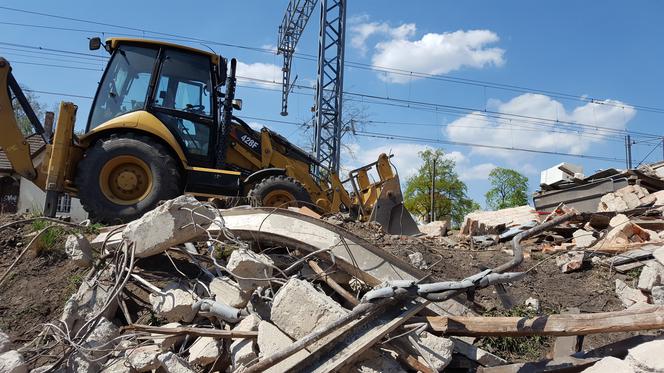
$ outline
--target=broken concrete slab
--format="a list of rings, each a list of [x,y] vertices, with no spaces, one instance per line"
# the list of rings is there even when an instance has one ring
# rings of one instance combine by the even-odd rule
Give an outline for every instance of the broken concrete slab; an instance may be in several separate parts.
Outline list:
[[[556,257],[556,265],[560,268],[563,273],[568,273],[582,269],[585,258],[585,251],[570,251],[562,254]]]
[[[408,257],[410,261],[413,266],[419,269],[425,269],[427,268],[427,264],[422,253],[418,252],[414,252],[414,253],[408,255]]]
[[[0,372],[7,373],[28,373],[28,368],[21,354],[14,350],[10,350],[0,354]]]
[[[233,369],[237,369],[242,366],[254,360],[258,357],[254,341],[250,339],[237,339],[232,342],[230,348],[231,360]],[[254,314],[250,314],[237,324],[232,330],[235,331],[257,331],[261,320]]]
[[[651,293],[652,303],[656,305],[664,305],[664,286],[655,286],[651,289]]]
[[[592,366],[582,371],[585,373],[604,373],[608,372],[615,373],[635,373],[630,364],[624,361],[614,357],[609,356],[601,359],[596,363]]]
[[[622,214],[618,214],[611,218],[610,222],[609,220],[609,225],[611,228],[615,228],[628,223],[630,222],[630,220],[626,215]]]
[[[259,356],[262,358],[270,356],[293,343],[292,339],[278,328],[269,322],[261,321],[258,327],[258,333],[257,342],[260,352]],[[307,357],[310,353],[303,349],[285,359],[279,363],[266,370],[265,372],[275,373],[284,371],[286,368],[291,366]]]
[[[95,328],[89,335],[83,344],[84,347],[91,349],[90,355],[96,358],[99,358],[107,354],[107,350],[111,350],[115,346],[116,342],[112,341],[120,334],[119,328],[105,317],[101,317]],[[100,363],[105,362],[105,359],[100,361]]]
[[[113,282],[111,280],[111,271],[108,270],[101,273],[96,281],[92,281],[84,280],[76,293],[71,296],[64,305],[63,313],[60,320],[65,323],[72,333],[76,333],[82,325],[104,308],[108,304],[101,316],[111,319],[117,310],[117,298],[111,299],[112,295]]]
[[[647,206],[652,204],[656,201],[656,197],[651,197],[646,189],[638,185],[628,185],[612,193],[608,193],[601,197],[597,211],[601,212],[612,211],[623,211],[643,206]]]
[[[160,367],[167,373],[194,373],[196,372],[187,362],[183,360],[178,356],[171,352],[166,352],[166,353],[159,355],[158,359],[160,363]]]
[[[653,341],[647,342],[640,345],[629,350],[629,352],[625,360],[628,363],[638,372],[664,372],[664,354],[662,353],[664,350],[664,339],[659,339]]]
[[[392,358],[372,349],[370,349],[359,357],[357,362],[353,366],[351,371],[358,373],[405,373],[406,371]]]
[[[114,358],[106,362],[105,366],[101,370],[102,373],[135,373],[136,371],[130,364],[125,357],[117,357],[119,358]]]
[[[226,267],[236,278],[241,289],[250,292],[259,287],[269,285],[269,281],[260,279],[272,277],[274,262],[268,257],[264,255],[256,253],[250,250],[242,249],[238,249],[232,252]]]
[[[656,261],[662,265],[664,265],[664,246],[653,251],[653,254],[652,254]]]
[[[598,240],[594,237],[593,233],[582,229],[580,229],[573,232],[573,241],[577,249],[582,249],[590,247]]]
[[[91,246],[89,242],[83,235],[79,234],[71,234],[67,236],[65,244],[65,251],[70,260],[71,260],[77,265],[81,267],[88,267],[92,265],[93,258],[92,255],[92,250]]]
[[[105,249],[112,250],[117,249],[120,245],[122,241],[122,230],[112,231],[114,230],[108,230],[99,234],[90,242],[91,248],[95,250],[100,251],[105,241],[106,243]],[[113,226],[117,228],[119,226]]]
[[[471,213],[466,216],[460,230],[460,234],[473,236],[477,235],[492,234],[500,234],[505,228],[524,225],[538,220],[538,215],[534,213],[534,209],[527,205],[523,206],[493,211],[480,211]]]
[[[221,353],[221,349],[223,345],[223,341],[220,339],[215,339],[211,337],[199,337],[189,348],[189,354],[188,363],[204,366],[214,363]]]
[[[650,292],[653,287],[657,285],[661,285],[664,278],[664,266],[660,264],[656,261],[651,261],[646,264],[643,268],[639,277],[638,283],[637,287],[642,290]]]
[[[162,351],[167,351],[181,343],[185,340],[186,336],[184,335],[170,335],[156,334],[152,334],[152,339],[155,344],[160,347]],[[173,322],[162,325],[162,327],[167,328],[175,328],[183,325],[177,322]]]
[[[450,223],[447,219],[442,221],[434,221],[423,225],[419,225],[418,228],[422,234],[423,233],[429,237],[441,237],[446,236],[448,231],[450,228]]]
[[[210,292],[213,294],[217,302],[222,302],[232,307],[243,309],[251,298],[251,292],[243,290],[238,283],[227,277],[217,277],[212,280],[209,285]]]
[[[623,281],[619,279],[616,279],[615,282],[616,289],[615,290],[617,295],[625,307],[630,307],[638,303],[647,303],[648,299],[639,289],[635,289],[630,287]]]
[[[158,368],[161,364],[157,358],[162,352],[161,348],[156,345],[148,345],[134,348],[126,351],[126,358],[130,366],[138,372],[148,372]]]
[[[325,326],[345,316],[349,312],[328,296],[316,290],[311,283],[297,279],[291,279],[275,294],[271,311],[271,321],[289,336],[297,340],[303,338],[314,330]],[[313,344],[312,348],[325,344],[326,338]]]
[[[165,294],[150,294],[149,299],[155,313],[162,317],[166,318],[170,322],[177,322],[181,321],[190,322],[198,312],[191,307],[196,301],[194,294],[190,291],[177,283],[174,282],[169,284],[161,291]]]
[[[423,364],[428,365],[427,361],[431,362],[436,370],[441,371],[451,362],[454,348],[454,343],[449,339],[433,335],[425,330],[424,332],[420,334],[418,342],[425,356],[421,356],[420,352],[411,344],[404,343],[403,345],[410,354],[418,357],[418,360]]]
[[[158,254],[173,246],[192,240],[201,235],[201,229],[207,229],[215,217],[215,213],[207,208],[193,196],[184,195],[168,201],[147,213],[140,218],[129,223],[122,232],[123,239],[132,244],[137,258],[143,258]],[[192,214],[192,210],[196,210],[196,214]]]
[[[0,331],[0,353],[6,352],[6,351],[10,350],[11,346],[11,340],[8,335],[3,332]]]

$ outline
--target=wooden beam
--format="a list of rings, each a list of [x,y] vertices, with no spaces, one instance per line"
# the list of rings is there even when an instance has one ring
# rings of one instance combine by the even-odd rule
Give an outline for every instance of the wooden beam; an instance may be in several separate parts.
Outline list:
[[[175,335],[185,334],[200,337],[209,337],[223,339],[249,338],[253,339],[257,338],[258,332],[256,331],[234,331],[215,329],[188,327],[179,327],[169,328],[137,324],[131,324],[120,329],[123,331],[129,331],[146,332],[154,334]]]
[[[643,308],[613,312],[571,315],[560,315],[541,316],[532,318],[512,317],[495,317],[427,316],[427,320],[433,330],[450,335],[477,336],[526,336],[541,335],[564,336],[584,335],[599,333],[636,331],[658,329],[664,328],[664,306],[644,306]]]

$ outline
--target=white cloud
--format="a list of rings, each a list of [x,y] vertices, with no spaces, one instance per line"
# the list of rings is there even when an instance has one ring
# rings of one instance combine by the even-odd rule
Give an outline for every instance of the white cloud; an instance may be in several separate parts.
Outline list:
[[[459,178],[464,181],[479,180],[487,180],[491,171],[498,166],[492,163],[482,163],[477,165],[457,168],[457,170],[459,173]]]
[[[281,83],[282,76],[281,75],[281,67],[273,64],[263,63],[248,63],[238,62],[237,67],[237,71],[238,81],[274,88],[275,85],[269,82],[274,82]]]
[[[443,130],[452,141],[552,151],[580,154],[586,152],[592,144],[602,143],[606,139],[596,136],[602,131],[591,127],[572,126],[562,123],[555,124],[555,128],[545,128],[534,125],[533,120],[541,125],[542,121],[528,119],[523,117],[535,117],[572,123],[594,124],[615,129],[625,129],[627,124],[637,112],[634,108],[614,100],[606,100],[597,104],[587,103],[568,111],[561,103],[545,95],[528,93],[516,97],[507,102],[492,100],[488,103],[493,111],[503,114],[489,116],[481,112],[474,112],[452,122]],[[499,156],[507,159],[514,158],[514,152],[474,147],[473,152],[494,156]],[[521,118],[505,115],[506,113],[522,116]],[[543,124],[554,124],[550,121]],[[574,131],[570,132],[571,127]]]
[[[351,45],[359,50],[363,54],[367,52],[367,40],[373,36],[380,36],[384,39],[373,46],[374,52],[372,59],[373,66],[377,68],[388,68],[432,74],[443,74],[466,67],[481,68],[492,65],[501,66],[504,62],[504,49],[490,46],[500,41],[498,35],[490,30],[460,30],[453,32],[424,34],[420,39],[413,39],[416,33],[416,25],[412,23],[404,23],[394,28],[385,22],[368,22],[367,17],[361,17],[351,25]],[[406,83],[411,81],[411,76],[395,74],[380,74],[381,79],[396,83]]]
[[[353,160],[348,152],[344,152],[341,171],[344,179],[349,170],[350,170],[376,161],[381,153],[390,154],[395,154],[391,160],[398,172],[402,183],[409,177],[416,173],[421,164],[419,152],[432,148],[421,144],[401,143],[387,145],[383,145],[373,148],[366,149],[366,143],[363,148],[356,144],[351,146],[355,151]]]

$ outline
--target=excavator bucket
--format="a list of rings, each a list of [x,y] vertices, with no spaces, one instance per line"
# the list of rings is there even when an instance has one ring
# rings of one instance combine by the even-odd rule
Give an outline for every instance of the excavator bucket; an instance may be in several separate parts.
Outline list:
[[[380,193],[373,207],[369,220],[379,222],[389,234],[408,235],[416,235],[420,233],[416,223],[404,205],[402,193],[398,175],[384,181],[380,189]]]

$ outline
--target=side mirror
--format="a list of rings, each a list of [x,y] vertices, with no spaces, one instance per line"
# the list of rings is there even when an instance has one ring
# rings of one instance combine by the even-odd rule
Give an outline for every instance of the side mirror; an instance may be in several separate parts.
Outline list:
[[[101,45],[101,39],[98,37],[94,37],[89,39],[89,50],[96,50],[100,49]]]
[[[217,65],[217,83],[220,87],[221,86],[225,85],[227,77],[227,59],[222,57],[221,56]]]
[[[242,109],[242,100],[240,99],[233,99],[232,101],[232,105],[235,110],[241,111]]]

